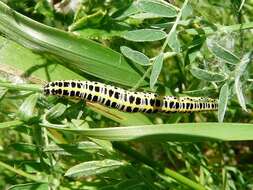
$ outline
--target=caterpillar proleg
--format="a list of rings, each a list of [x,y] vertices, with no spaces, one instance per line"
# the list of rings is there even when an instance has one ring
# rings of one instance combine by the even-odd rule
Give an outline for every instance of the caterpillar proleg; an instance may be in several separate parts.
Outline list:
[[[83,99],[88,101],[95,102],[102,104],[108,107],[115,108],[127,112],[141,112],[150,113],[163,112],[167,113],[176,112],[183,112],[206,111],[212,111],[218,109],[218,104],[216,99],[214,99],[203,97],[186,97],[164,96],[160,96],[154,93],[134,92],[126,90],[116,87],[98,82],[88,81],[66,80],[60,80],[47,83],[44,87],[44,94],[47,95],[68,96]]]

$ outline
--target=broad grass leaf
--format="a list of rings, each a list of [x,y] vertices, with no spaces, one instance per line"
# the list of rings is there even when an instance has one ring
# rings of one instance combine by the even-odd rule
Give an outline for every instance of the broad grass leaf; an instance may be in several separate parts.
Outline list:
[[[43,57],[20,45],[8,39],[6,39],[0,36],[0,42],[5,43],[5,45],[1,47],[0,56],[0,71],[7,73],[11,73],[17,76],[13,78],[9,78],[11,82],[16,82],[18,76],[25,75],[27,76],[27,80],[33,83],[37,83],[41,84],[48,80],[48,76],[52,80],[59,80],[66,79],[64,80],[73,79],[83,80],[86,78],[59,64],[50,62],[51,61],[46,61]],[[12,53],[15,52],[15,54]]]
[[[150,64],[149,62],[149,58],[144,54],[135,50],[133,50],[130,48],[125,46],[121,46],[120,49],[123,55],[131,60],[136,63],[144,66],[148,66]]]
[[[18,13],[8,7],[4,3],[0,2],[0,31],[9,38],[20,44],[33,50],[33,51],[42,52],[53,57],[63,65],[82,75],[88,74],[103,79],[128,86],[132,86],[141,78],[141,74],[137,71],[129,64],[126,61],[121,54],[90,40],[82,38],[55,28],[49,27],[45,25],[41,24]],[[147,84],[144,80],[142,85]]]
[[[27,184],[22,184],[14,185],[9,187],[8,190],[47,190],[49,189],[49,185],[46,183],[25,183]]]
[[[210,123],[204,122],[206,123],[190,123],[168,124],[144,125],[135,126],[119,127],[103,128],[83,129],[63,128],[55,127],[44,125],[45,127],[52,128],[56,130],[77,134],[83,136],[106,140],[113,141],[139,141],[144,142],[151,141],[149,142],[156,141],[160,142],[165,141],[188,142],[217,140],[220,141],[230,141],[249,140],[253,140],[253,124],[233,123],[220,123],[216,122]]]
[[[191,74],[197,78],[203,80],[205,80],[211,82],[220,82],[225,80],[227,78],[224,75],[216,73],[206,70],[200,69],[196,67],[192,67],[190,70]]]
[[[234,74],[235,72],[235,81],[234,86],[235,84],[235,89],[238,101],[239,101],[239,103],[243,109],[243,110],[247,111],[245,100],[242,90],[242,84],[240,80],[241,76],[243,75],[250,60],[251,53],[248,53],[244,55],[244,56],[238,65],[237,65]]]
[[[166,37],[166,33],[164,31],[153,29],[141,29],[137,30],[133,30],[128,32],[123,35],[124,38],[130,41],[140,42],[151,41],[157,41],[165,38]]]
[[[37,94],[33,94],[27,97],[20,107],[19,110],[19,116],[21,119],[22,120],[27,121],[31,119],[36,116],[38,115],[35,112],[35,108],[38,98],[39,94],[35,93]]]
[[[218,120],[219,122],[223,122],[224,117],[227,107],[228,100],[229,94],[229,87],[227,83],[225,83],[222,87],[220,91],[220,93],[218,103],[219,107],[218,105]]]
[[[79,164],[72,167],[65,173],[65,176],[74,177],[84,177],[102,174],[119,168],[125,165],[123,162],[115,160],[106,159],[104,160],[94,161],[90,161]]]
[[[163,63],[163,53],[160,54],[160,55],[155,58],[152,68],[150,79],[150,88],[153,89],[156,83],[162,69]]]
[[[165,17],[172,18],[177,16],[177,11],[175,7],[168,3],[161,1],[144,0],[140,0],[139,2],[138,0],[138,7],[141,11],[154,14],[154,15],[158,15],[162,17]]]
[[[209,42],[211,43],[207,43],[210,50],[215,56],[228,63],[233,64],[238,64],[240,61],[240,59],[230,51],[226,49],[220,45],[216,42]]]

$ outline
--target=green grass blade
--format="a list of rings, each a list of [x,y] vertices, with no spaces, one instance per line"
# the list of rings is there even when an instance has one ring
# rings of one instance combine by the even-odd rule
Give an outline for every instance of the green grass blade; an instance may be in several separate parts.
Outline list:
[[[8,37],[22,45],[27,47],[33,50],[42,52],[53,55],[62,61],[62,63],[70,68],[75,68],[78,73],[87,73],[94,76],[128,86],[133,86],[140,78],[140,74],[129,65],[125,60],[122,55],[91,40],[80,38],[69,33],[41,24],[26,17],[16,12],[8,7],[4,3],[0,2],[0,31]]]
[[[70,132],[90,137],[107,140],[114,141],[128,141],[132,140],[151,141],[181,141],[185,142],[202,141],[212,140],[231,141],[253,140],[253,124],[231,123],[184,123],[180,124],[169,124],[138,126],[125,127],[109,128],[87,129],[82,130],[76,129],[54,127],[42,124],[43,126],[56,129],[56,130]]]

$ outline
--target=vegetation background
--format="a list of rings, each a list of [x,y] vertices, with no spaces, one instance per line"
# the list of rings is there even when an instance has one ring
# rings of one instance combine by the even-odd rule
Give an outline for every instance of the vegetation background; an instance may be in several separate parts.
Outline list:
[[[141,0],[71,0],[0,0],[0,131],[0,189],[24,190],[66,189],[139,189],[221,189],[225,190],[246,189],[253,189],[253,143],[249,140],[253,140],[253,107],[252,98],[253,94],[252,55],[253,1],[233,0],[228,1],[212,0],[185,1]],[[43,96],[40,89],[45,82],[61,79],[95,80],[132,90],[149,91],[167,95],[184,96],[205,96],[219,98],[219,112],[183,114],[185,113],[165,114],[130,114],[107,108],[97,104],[75,100]]]

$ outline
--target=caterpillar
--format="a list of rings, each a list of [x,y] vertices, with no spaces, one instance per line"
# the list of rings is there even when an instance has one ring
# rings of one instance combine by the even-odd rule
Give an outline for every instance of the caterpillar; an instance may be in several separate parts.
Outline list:
[[[141,112],[150,113],[163,112],[167,113],[176,112],[183,112],[206,111],[218,110],[218,104],[216,99],[214,99],[203,97],[186,97],[164,96],[160,96],[154,93],[134,92],[130,91],[120,88],[98,82],[89,81],[67,80],[60,80],[47,83],[43,89],[45,95],[51,95],[75,97],[78,98],[93,102],[96,102],[104,105],[108,107],[115,108],[127,112]]]

